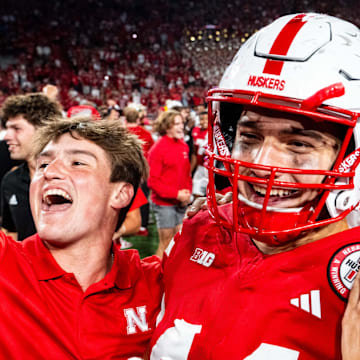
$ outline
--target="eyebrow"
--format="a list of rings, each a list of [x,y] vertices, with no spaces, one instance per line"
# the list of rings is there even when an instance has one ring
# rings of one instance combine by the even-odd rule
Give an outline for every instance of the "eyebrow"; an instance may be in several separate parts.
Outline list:
[[[285,130],[281,131],[281,134],[288,135],[298,135],[307,136],[312,138],[316,140],[324,141],[324,138],[321,132],[317,130],[311,129],[298,128],[293,126],[290,126],[290,128]],[[247,120],[241,121],[241,118],[238,123],[239,126],[250,127],[248,128],[256,129],[260,128],[257,125],[257,121],[251,120]]]
[[[97,161],[98,159],[96,155],[91,152],[86,150],[71,149],[69,150],[65,150],[65,153],[69,155],[84,155],[89,156],[93,158]],[[53,157],[55,152],[52,150],[48,150],[40,153],[37,158],[44,157]]]

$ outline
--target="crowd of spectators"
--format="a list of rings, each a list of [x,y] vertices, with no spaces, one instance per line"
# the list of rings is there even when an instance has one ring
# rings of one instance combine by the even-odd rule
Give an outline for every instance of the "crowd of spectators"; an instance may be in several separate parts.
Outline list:
[[[43,2],[33,2],[4,0],[1,5],[0,20],[0,44],[2,51],[0,62],[0,105],[8,95],[41,90],[44,83],[51,83],[61,88],[60,99],[65,109],[89,101],[96,105],[103,104],[107,98],[115,99],[122,109],[130,101],[145,105],[150,115],[156,116],[157,110],[169,98],[180,101],[185,105],[195,106],[202,102],[208,88],[217,84],[220,75],[241,43],[256,30],[284,13],[313,10],[345,18],[355,23],[359,22],[359,10],[354,0],[347,1],[265,0],[260,2],[235,0],[231,2],[150,0],[145,2],[138,0],[74,0]]]

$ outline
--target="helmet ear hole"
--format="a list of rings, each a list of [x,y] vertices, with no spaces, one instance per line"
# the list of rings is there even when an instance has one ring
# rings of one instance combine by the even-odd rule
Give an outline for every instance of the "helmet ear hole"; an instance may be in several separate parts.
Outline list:
[[[338,210],[344,211],[346,210],[353,205],[351,199],[351,191],[342,191],[337,194],[335,202],[335,205]]]

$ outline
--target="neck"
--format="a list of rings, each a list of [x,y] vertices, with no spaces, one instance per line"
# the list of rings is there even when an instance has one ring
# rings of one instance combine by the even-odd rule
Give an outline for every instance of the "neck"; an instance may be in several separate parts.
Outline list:
[[[33,160],[28,160],[26,161],[28,166],[30,178],[31,180],[35,171],[35,166],[36,168],[35,161]]]
[[[253,239],[253,241],[260,251],[264,254],[270,255],[280,253],[294,249],[298,247],[321,239],[346,230],[350,228],[349,227],[345,219],[336,222],[319,228],[314,229],[303,234],[292,241],[288,243],[281,245],[269,245],[263,242]]]
[[[113,255],[111,252],[112,241],[110,239],[105,243],[104,241],[102,246],[96,245],[91,246],[90,241],[84,246],[77,246],[78,244],[71,245],[64,247],[57,247],[45,242],[56,261],[62,269],[69,273],[73,273],[78,282],[83,290],[84,291],[93,284],[103,279],[110,270],[113,262]]]

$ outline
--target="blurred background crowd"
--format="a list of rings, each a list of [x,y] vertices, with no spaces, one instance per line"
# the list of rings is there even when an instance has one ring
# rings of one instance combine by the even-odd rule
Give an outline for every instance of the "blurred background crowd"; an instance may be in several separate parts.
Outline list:
[[[60,101],[65,109],[89,101],[97,106],[105,104],[108,99],[114,99],[122,109],[129,101],[146,105],[148,116],[155,119],[159,107],[164,106],[166,99],[177,99],[187,106],[195,106],[202,102],[208,88],[217,84],[221,74],[242,42],[255,31],[283,14],[302,11],[317,11],[339,16],[359,25],[360,13],[357,0],[267,0],[259,1],[237,0],[226,2],[221,1],[153,0],[86,0],[20,1],[1,0],[0,10],[0,104],[11,94],[40,91],[44,84],[50,83],[58,86],[60,90]]]

